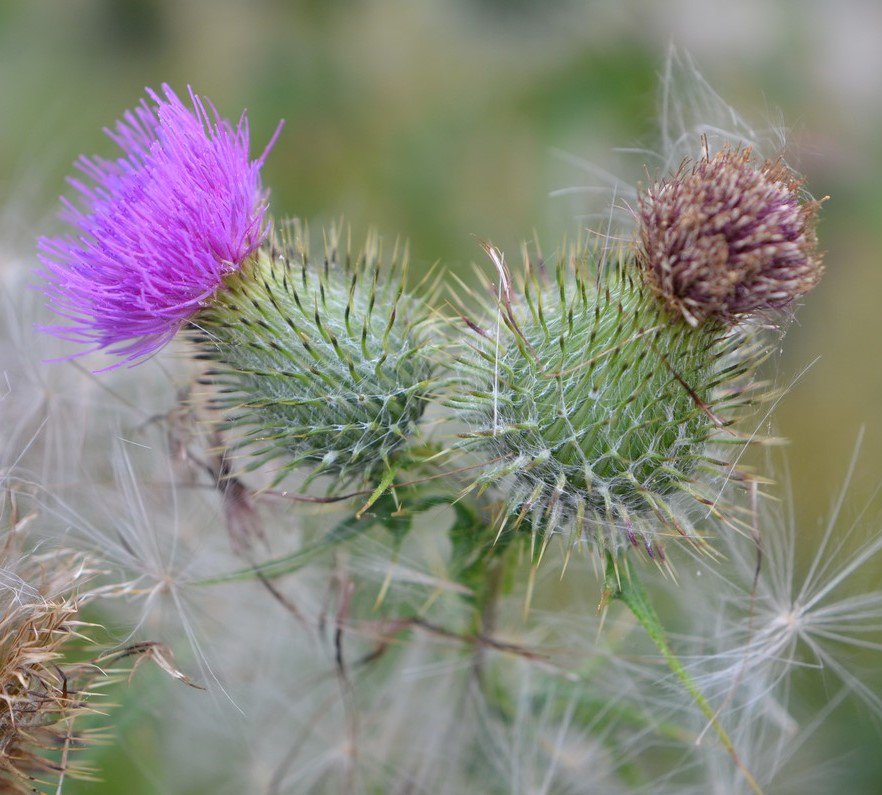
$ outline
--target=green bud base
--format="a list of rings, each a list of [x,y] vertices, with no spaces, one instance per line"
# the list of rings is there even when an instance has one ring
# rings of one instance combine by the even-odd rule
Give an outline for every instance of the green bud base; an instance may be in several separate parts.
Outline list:
[[[629,545],[642,547],[652,556],[663,556],[660,539],[666,533],[697,537],[689,512],[703,499],[698,471],[709,468],[719,475],[708,449],[713,441],[734,441],[727,428],[736,409],[751,400],[752,385],[746,377],[763,353],[746,332],[711,323],[695,329],[668,311],[653,292],[641,283],[629,262],[599,270],[587,253],[561,260],[554,280],[527,264],[523,281],[516,292],[496,250],[502,286],[484,324],[470,323],[472,348],[459,363],[463,385],[449,401],[471,428],[461,445],[487,462],[472,487],[481,490],[503,482],[509,497],[508,525],[529,527],[548,535],[558,531],[616,552]]]
[[[372,238],[357,258],[339,250],[336,232],[331,231],[322,260],[311,260],[305,238],[291,233],[284,241],[263,247],[228,278],[210,306],[201,311],[192,324],[191,337],[197,349],[196,357],[211,362],[203,381],[213,388],[212,406],[224,412],[224,428],[240,432],[238,444],[249,448],[248,470],[279,460],[276,482],[296,467],[310,467],[313,475],[334,475],[339,483],[373,480],[390,467],[390,456],[415,435],[434,382],[433,370],[422,333],[429,321],[428,309],[405,291],[406,257],[383,266],[379,242]]]

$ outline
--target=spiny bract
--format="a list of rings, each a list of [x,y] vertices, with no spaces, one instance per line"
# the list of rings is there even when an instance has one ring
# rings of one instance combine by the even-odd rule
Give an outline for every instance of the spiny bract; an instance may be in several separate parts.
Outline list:
[[[225,286],[195,320],[192,335],[199,358],[215,361],[203,381],[218,387],[213,404],[226,413],[226,427],[245,429],[240,444],[250,447],[249,469],[281,457],[277,481],[297,466],[312,466],[312,475],[327,474],[346,482],[359,478],[368,481],[390,466],[390,455],[414,436],[433,384],[433,370],[423,332],[430,319],[425,303],[405,292],[407,257],[395,250],[389,265],[384,267],[379,239],[370,236],[362,254],[353,262],[348,252],[339,252],[337,229],[329,233],[322,262],[311,260],[306,236],[293,226],[282,238],[261,248],[238,272],[227,277]]]
[[[450,401],[470,427],[461,444],[487,462],[472,487],[481,489],[500,483],[508,496],[508,522],[548,534],[563,531],[575,540],[593,540],[599,549],[617,552],[628,544],[644,547],[651,555],[661,554],[661,534],[695,535],[688,508],[704,498],[701,471],[717,469],[707,450],[711,440],[740,441],[727,428],[734,409],[751,401],[754,385],[746,378],[764,352],[745,332],[710,323],[696,330],[668,310],[640,280],[631,263],[606,268],[591,263],[592,253],[575,253],[559,261],[556,282],[536,273],[528,260],[517,297],[499,252],[491,248],[502,281],[494,324],[483,329],[470,321],[472,353],[461,357],[458,370],[464,385]]]

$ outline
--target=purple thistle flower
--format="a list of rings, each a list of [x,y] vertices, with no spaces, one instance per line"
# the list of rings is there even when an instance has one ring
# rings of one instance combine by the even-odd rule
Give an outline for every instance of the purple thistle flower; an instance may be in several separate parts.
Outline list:
[[[83,210],[64,197],[61,217],[79,230],[76,236],[40,239],[38,245],[45,283],[42,287],[52,309],[70,324],[43,328],[60,338],[91,346],[77,356],[102,348],[135,363],[159,350],[221,285],[224,275],[235,270],[267,237],[267,195],[261,184],[260,169],[279,132],[281,124],[259,159],[249,161],[249,127],[244,113],[235,128],[219,115],[212,104],[189,91],[192,109],[184,105],[168,85],[162,85],[163,97],[148,88],[151,105],[145,100],[106,133],[125,153],[118,160],[81,156],[74,165],[89,181],[69,177],[69,182],[82,200]]]
[[[783,309],[816,285],[823,271],[814,228],[820,202],[800,197],[802,182],[780,161],[766,161],[757,167],[751,160],[751,150],[724,148],[713,156],[707,155],[690,169],[683,167],[673,177],[658,182],[640,195],[637,216],[639,227],[638,260],[649,282],[672,310],[682,315],[693,327],[712,317],[730,323],[753,313]]]

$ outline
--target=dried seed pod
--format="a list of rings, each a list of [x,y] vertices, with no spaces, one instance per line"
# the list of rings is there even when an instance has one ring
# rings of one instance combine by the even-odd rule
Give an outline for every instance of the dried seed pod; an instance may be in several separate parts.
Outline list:
[[[18,515],[14,494],[0,490],[0,670],[0,791],[34,793],[36,782],[45,783],[56,780],[59,774],[75,776],[89,773],[66,754],[59,760],[58,749],[77,750],[89,737],[75,730],[74,719],[93,710],[88,702],[105,674],[94,665],[69,663],[70,645],[84,632],[79,610],[91,597],[89,581],[96,575],[92,563],[81,555],[63,550],[41,553],[23,544],[27,519]]]

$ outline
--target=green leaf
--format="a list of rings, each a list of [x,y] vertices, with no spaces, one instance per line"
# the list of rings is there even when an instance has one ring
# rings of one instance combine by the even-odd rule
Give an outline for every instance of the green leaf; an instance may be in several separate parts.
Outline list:
[[[392,485],[395,476],[397,472],[397,467],[389,466],[385,472],[382,479],[370,496],[367,501],[357,513],[355,517],[361,518],[364,514],[382,495],[389,490]]]
[[[196,581],[194,585],[205,586],[258,578],[273,579],[298,570],[317,557],[367,529],[376,518],[372,515],[367,515],[361,519],[350,517],[344,520],[319,541],[287,555],[224,574]]]
[[[439,504],[446,504],[449,498],[438,496],[422,497],[407,505],[398,506],[390,493],[386,492],[374,500],[371,510],[347,517],[321,539],[290,554],[224,574],[196,581],[194,585],[205,586],[258,578],[274,579],[299,570],[318,557],[377,525],[384,527],[393,537],[396,545],[400,545],[411,529],[414,515],[421,513]]]

